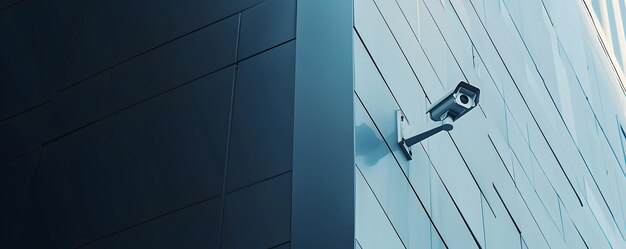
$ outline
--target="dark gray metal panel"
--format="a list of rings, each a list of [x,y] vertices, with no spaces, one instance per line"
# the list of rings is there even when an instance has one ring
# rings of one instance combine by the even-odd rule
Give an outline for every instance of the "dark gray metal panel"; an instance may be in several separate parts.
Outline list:
[[[79,128],[104,116],[107,112],[107,105],[109,101],[110,77],[110,73],[106,73],[97,76],[84,83],[68,89],[58,94],[56,98],[52,103],[52,112],[50,116],[49,123],[46,134],[46,140],[49,140]]]
[[[221,198],[217,197],[212,199],[183,209],[132,228],[122,232],[95,242],[83,248],[88,249],[107,249],[111,248],[120,249],[132,249],[143,248],[160,249],[183,248],[201,248],[210,249],[219,248],[219,239],[221,208]]]
[[[293,197],[292,238],[291,243],[294,248],[354,248],[354,155],[353,72],[352,1],[320,0],[299,0],[297,9],[296,74],[294,132]]]
[[[40,168],[35,179],[36,193],[44,197],[39,205],[59,207],[47,216],[60,217],[68,221],[68,237],[72,245],[76,246],[201,200],[222,194],[228,123],[234,72],[231,67],[143,103],[54,142],[45,148]]]
[[[39,156],[39,151],[36,151],[4,165],[0,166],[0,248],[28,248],[32,239],[32,227],[30,221],[32,217],[31,208],[31,191],[32,177],[36,168]]]
[[[291,199],[291,173],[286,173],[278,176],[239,190],[226,195],[223,227],[222,248],[226,249],[237,248],[269,248],[289,241],[290,237]]]
[[[276,175],[292,169],[293,119],[294,65],[295,42],[290,42],[241,62],[237,70],[237,80],[235,89],[227,179],[227,192]]]
[[[195,32],[134,59],[104,73],[98,75],[74,87],[68,89],[60,93],[54,103],[55,108],[50,125],[49,137],[53,138],[89,123],[167,90],[224,67],[235,62],[238,27],[238,16],[233,16]]]
[[[275,247],[272,247],[272,249],[289,249],[291,248],[291,244],[290,243],[286,243]]]
[[[40,147],[45,135],[46,124],[51,112],[51,107],[49,103],[43,105],[8,120],[0,121],[0,164],[28,152]]]
[[[269,0],[250,9],[243,12],[242,17],[241,33],[238,57],[240,59],[245,58],[286,41],[295,38],[295,32],[296,0]]]
[[[55,87],[60,77],[72,24],[76,2],[72,0],[51,1],[39,0],[25,1],[8,9],[3,10],[0,14],[0,61],[0,120],[24,111],[49,99],[55,91]]]
[[[0,10],[10,8],[12,6],[13,6],[18,3],[24,1],[22,0],[1,0],[0,3]]]
[[[20,205],[13,206],[3,205],[4,210],[21,210],[26,213],[13,213],[27,229],[5,220],[7,227],[14,227],[13,233],[2,233],[12,238],[0,242],[11,241],[9,248],[72,248],[96,241],[88,246],[98,248],[189,247],[214,248],[221,235],[240,240],[246,228],[255,228],[257,232],[249,243],[290,248],[291,180],[284,180],[292,165],[294,63],[295,43],[291,42],[240,62],[241,77],[251,89],[238,89],[255,99],[243,98],[240,110],[248,109],[252,120],[245,114],[243,125],[255,124],[268,117],[276,117],[259,127],[258,133],[279,134],[267,141],[278,144],[274,153],[280,165],[266,164],[257,171],[248,169],[259,166],[254,162],[232,171],[243,178],[233,181],[238,188],[255,183],[260,183],[226,194],[231,201],[224,211],[222,200],[216,213],[214,204],[207,208],[194,205],[224,193],[224,172],[235,67],[235,51],[239,24],[244,10],[249,22],[245,39],[259,44],[247,43],[251,56],[294,38],[295,0],[287,1],[277,0],[247,11],[264,0],[219,0],[206,2],[189,0],[87,1],[74,5],[63,2],[29,0],[0,12],[0,32],[13,34],[0,41],[0,79],[0,157],[13,158],[43,146],[40,166],[34,171],[38,156],[30,157],[20,174],[0,170],[0,177],[15,177],[21,187],[6,197]],[[229,232],[220,233],[221,227],[213,222],[224,212],[231,214]],[[181,84],[224,67],[228,68],[186,85]],[[3,119],[49,100],[46,104],[8,119]],[[271,102],[273,110],[244,105],[263,105]],[[240,214],[254,217],[244,220],[238,218]],[[225,245],[240,242],[223,239]],[[264,98],[252,93],[268,93]],[[238,194],[249,189],[252,194]],[[271,207],[262,207],[266,201]],[[4,167],[17,161],[0,165]]]
[[[234,1],[230,0],[205,1],[187,0],[140,0],[136,1],[114,0],[112,1],[85,1],[81,4],[80,15],[80,21],[73,36],[72,49],[69,56],[67,72],[63,86],[71,85],[109,67],[168,42],[175,38],[227,17],[263,1],[259,0]]]
[[[118,70],[114,70],[111,74],[111,109],[116,110],[129,105],[140,99],[145,98],[224,67],[235,63],[239,16],[235,15],[190,34],[134,60],[130,63],[120,66]]]

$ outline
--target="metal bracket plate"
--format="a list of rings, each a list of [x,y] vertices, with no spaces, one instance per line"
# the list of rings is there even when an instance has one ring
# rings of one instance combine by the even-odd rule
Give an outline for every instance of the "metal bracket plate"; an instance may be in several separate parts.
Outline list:
[[[412,160],[412,154],[411,147],[407,146],[403,135],[403,131],[405,126],[409,126],[408,120],[407,119],[403,114],[401,110],[398,110],[397,113],[397,137],[397,141],[408,160]]]

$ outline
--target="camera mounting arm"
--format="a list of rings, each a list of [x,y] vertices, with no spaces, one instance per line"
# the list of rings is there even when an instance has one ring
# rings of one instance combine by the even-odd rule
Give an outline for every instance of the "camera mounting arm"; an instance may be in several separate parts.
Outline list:
[[[435,122],[424,125],[416,126],[410,126],[407,119],[399,109],[397,112],[397,135],[398,142],[408,159],[411,160],[412,158],[411,146],[441,131],[449,131],[453,129],[452,123],[476,107],[479,101],[480,89],[465,82],[461,81],[456,87],[448,92],[441,98],[433,103],[428,109],[426,113],[431,120]]]
[[[445,118],[441,121],[437,121],[423,126],[410,126],[407,119],[400,110],[397,110],[397,121],[398,141],[404,153],[410,161],[412,159],[412,155],[411,146],[418,143],[423,140],[441,131],[449,131],[453,129],[453,120],[450,116]]]

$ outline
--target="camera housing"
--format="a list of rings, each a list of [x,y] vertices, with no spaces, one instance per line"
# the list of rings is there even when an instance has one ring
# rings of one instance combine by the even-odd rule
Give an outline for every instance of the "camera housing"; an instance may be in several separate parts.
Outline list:
[[[420,126],[413,126],[409,125],[408,120],[400,110],[397,111],[397,119],[398,141],[406,157],[411,161],[412,157],[411,146],[441,131],[449,131],[453,129],[453,122],[473,109],[479,103],[480,89],[467,83],[462,81],[454,89],[447,93],[444,97],[433,104],[426,113],[435,122]]]
[[[462,81],[451,91],[447,93],[444,97],[435,103],[428,109],[427,113],[430,113],[430,118],[434,121],[441,121],[450,116],[454,122],[455,121],[475,107],[479,103],[480,89],[467,83]]]

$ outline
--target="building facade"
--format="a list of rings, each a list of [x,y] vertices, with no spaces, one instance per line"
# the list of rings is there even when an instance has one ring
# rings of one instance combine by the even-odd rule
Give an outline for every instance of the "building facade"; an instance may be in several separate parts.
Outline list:
[[[356,239],[360,248],[624,248],[625,219],[623,210],[625,197],[624,150],[624,92],[621,67],[612,50],[607,50],[607,41],[592,7],[597,1],[515,1],[363,0],[354,0],[355,115]],[[424,113],[430,105],[456,86],[459,81],[467,81],[481,89],[480,105],[457,121],[453,130],[435,135],[413,147],[413,160],[408,161],[397,142],[397,130],[394,110],[402,110],[412,124],[432,123]],[[608,5],[623,6],[623,1],[609,1]]]
[[[0,248],[507,248],[626,248],[626,169],[625,96],[621,50],[623,32],[620,1],[598,0],[230,0],[84,1],[0,0],[0,210]],[[439,133],[412,147],[413,159],[408,161],[397,141],[396,111],[400,110],[413,125],[431,124],[425,110],[463,80],[481,89],[480,105],[454,123],[453,131]]]

